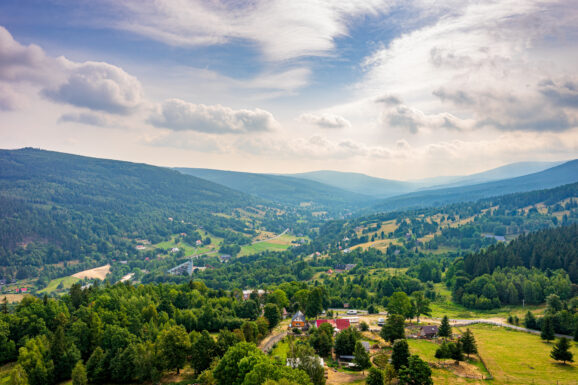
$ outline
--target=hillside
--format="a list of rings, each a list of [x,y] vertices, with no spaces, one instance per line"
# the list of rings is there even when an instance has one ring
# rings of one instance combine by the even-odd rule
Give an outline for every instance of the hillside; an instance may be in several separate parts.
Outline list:
[[[160,240],[168,235],[191,230],[199,226],[213,230],[232,230],[248,233],[252,232],[244,222],[225,215],[212,215],[218,213],[232,213],[234,209],[258,205],[256,198],[201,179],[185,175],[169,169],[140,164],[92,158],[28,148],[14,151],[0,150],[0,245],[0,266],[39,266],[90,256],[94,258],[111,257],[121,251],[134,250],[128,241],[139,238]],[[21,276],[34,274],[20,269]]]
[[[373,199],[365,195],[359,194],[313,181],[287,176],[227,171],[207,169],[189,168],[175,168],[181,173],[198,177],[240,191],[274,202],[291,205],[312,204],[327,209],[341,208],[345,205],[354,207],[365,204]]]
[[[324,170],[304,173],[290,174],[289,176],[317,182],[356,193],[367,195],[378,198],[384,198],[411,192],[417,190],[419,186],[412,183],[373,177],[364,174]]]
[[[485,198],[513,193],[552,188],[566,184],[578,182],[578,160],[573,160],[552,168],[539,172],[519,177],[473,185],[422,191],[406,194],[386,199],[372,208],[381,211],[392,211],[412,208],[435,207],[457,202],[473,201]]]

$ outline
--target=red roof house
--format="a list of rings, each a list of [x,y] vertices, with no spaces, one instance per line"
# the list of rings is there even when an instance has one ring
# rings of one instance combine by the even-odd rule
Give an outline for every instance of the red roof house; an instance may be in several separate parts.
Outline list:
[[[330,319],[319,319],[321,320],[316,320],[316,326],[318,329],[320,325],[324,323],[330,323],[333,327],[339,331],[346,329],[350,326],[350,321],[347,319],[336,319],[338,320]]]

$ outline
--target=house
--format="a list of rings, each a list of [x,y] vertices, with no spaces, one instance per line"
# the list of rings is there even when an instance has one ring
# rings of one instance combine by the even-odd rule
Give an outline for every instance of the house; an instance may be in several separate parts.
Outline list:
[[[196,240],[195,244],[197,247],[202,245],[202,241],[200,240]]]
[[[336,332],[342,331],[343,330],[349,328],[351,322],[347,319],[319,319],[321,320],[316,320],[316,327],[319,328],[321,324],[326,323],[327,323],[331,324]]]
[[[286,361],[286,366],[290,367],[294,369],[295,369],[299,368],[300,360],[299,358],[287,358]],[[323,358],[319,357],[320,356],[310,357],[312,358],[316,358],[322,367],[326,366],[325,365]]]
[[[290,328],[297,328],[302,330],[307,329],[307,324],[305,316],[301,311],[297,311],[294,316],[293,316],[290,324]]]
[[[434,337],[438,334],[438,326],[434,325],[430,325],[428,326],[423,326],[420,331],[419,336],[421,338],[425,338],[430,339]]]
[[[220,254],[219,259],[221,263],[225,263],[229,262],[232,257],[230,256],[232,255],[228,255],[224,254],[226,255],[221,255]]]
[[[253,290],[244,290],[242,291],[243,295],[243,300],[247,300],[250,298],[251,294],[255,292],[259,297],[263,296],[265,293],[265,291],[261,289],[257,290]]]
[[[173,247],[171,250],[172,253],[176,253],[179,252],[179,248],[177,247]]]
[[[146,248],[146,246],[142,245],[137,245],[135,246],[136,250],[145,250]]]
[[[283,308],[282,311],[282,319],[284,319],[289,318],[287,317],[291,314],[285,309],[287,308]]]

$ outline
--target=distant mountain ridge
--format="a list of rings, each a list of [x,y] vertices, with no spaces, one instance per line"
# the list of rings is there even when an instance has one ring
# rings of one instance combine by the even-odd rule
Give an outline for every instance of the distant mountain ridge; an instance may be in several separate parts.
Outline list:
[[[578,182],[578,159],[535,173],[513,178],[465,186],[453,187],[420,191],[385,199],[371,209],[381,211],[389,211],[438,206],[458,202],[473,201],[484,198],[520,192],[552,188],[567,184]]]
[[[196,168],[174,168],[179,172],[207,180],[270,201],[284,204],[297,205],[311,202],[321,206],[328,206],[335,205],[339,206],[364,204],[374,200],[372,197],[345,190],[314,181],[289,176],[241,172]]]
[[[565,162],[518,162],[474,174],[462,176],[442,176],[406,181],[394,180],[374,177],[359,173],[324,170],[293,174],[284,174],[285,176],[301,178],[322,183],[345,190],[360,194],[367,195],[377,198],[386,198],[418,191],[463,186],[517,177],[542,171]]]

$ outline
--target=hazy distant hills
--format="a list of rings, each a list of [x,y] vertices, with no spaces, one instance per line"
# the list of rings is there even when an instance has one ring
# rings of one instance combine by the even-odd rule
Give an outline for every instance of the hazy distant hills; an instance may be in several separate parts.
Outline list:
[[[265,199],[282,204],[297,205],[304,203],[312,203],[323,207],[349,205],[356,206],[374,200],[372,197],[345,190],[314,181],[293,177],[277,175],[250,173],[194,168],[176,168],[179,172],[200,178]]]
[[[392,180],[373,177],[359,173],[341,172],[335,171],[324,170],[304,173],[290,174],[286,176],[293,177],[313,181],[359,194],[368,195],[377,198],[384,198],[415,191],[421,186],[415,183]]]
[[[409,181],[401,181],[372,177],[365,174],[325,170],[294,174],[287,174],[287,176],[300,178],[318,182],[352,192],[377,198],[385,198],[426,189],[442,188],[463,186],[517,177],[542,171],[560,164],[564,162],[519,162],[471,175],[459,176],[435,177]]]
[[[565,162],[520,162],[510,164],[486,171],[464,176],[436,177],[412,181],[430,189],[437,187],[443,188],[454,187],[477,184],[493,181],[518,177],[542,171],[564,163]]]
[[[426,207],[438,206],[456,202],[474,201],[479,199],[513,193],[552,188],[566,184],[578,182],[578,160],[573,160],[551,168],[535,173],[518,177],[465,186],[444,188],[415,192],[386,199],[373,207],[373,211],[387,211]]]

